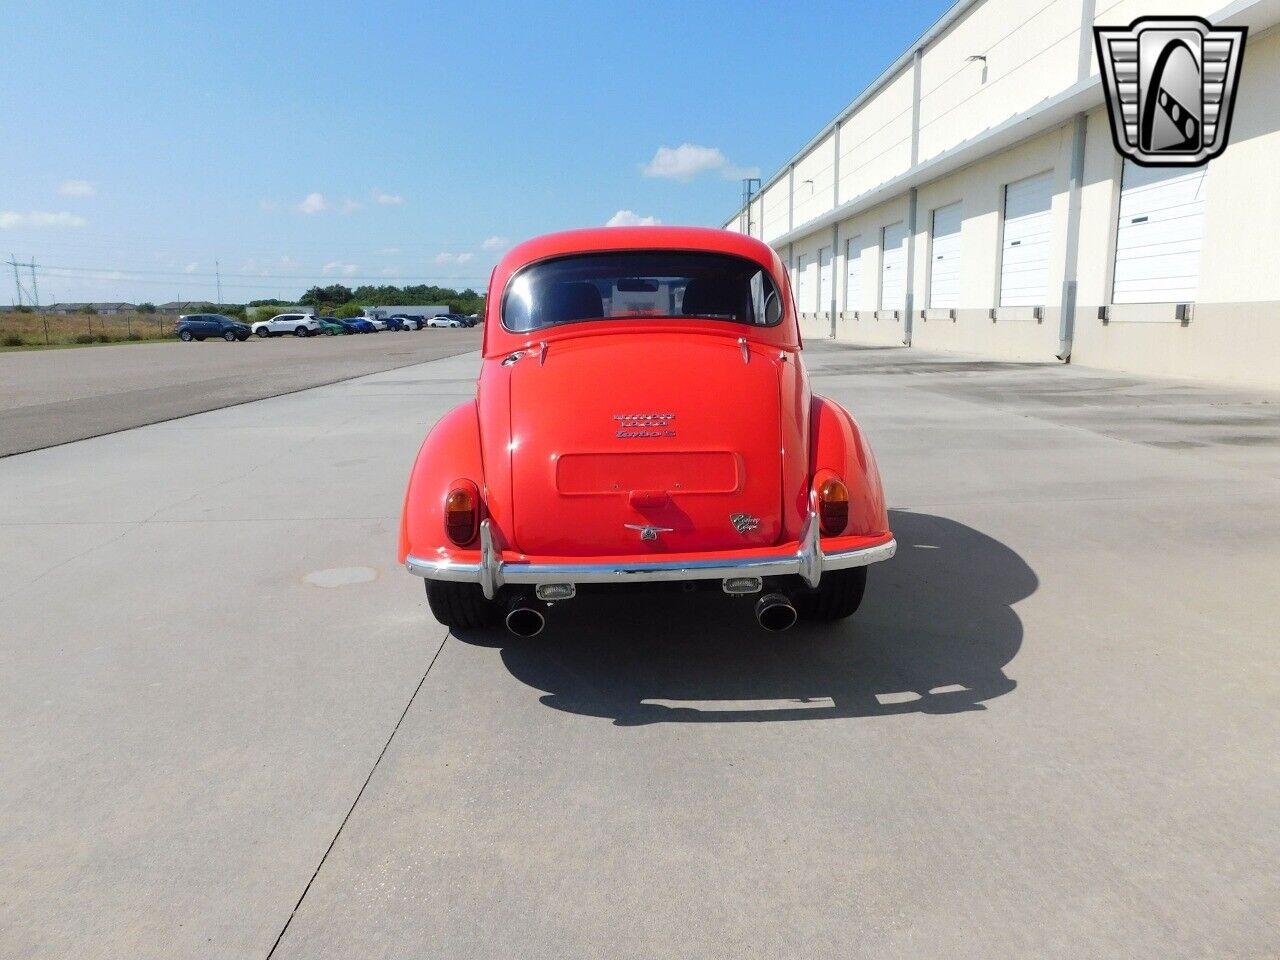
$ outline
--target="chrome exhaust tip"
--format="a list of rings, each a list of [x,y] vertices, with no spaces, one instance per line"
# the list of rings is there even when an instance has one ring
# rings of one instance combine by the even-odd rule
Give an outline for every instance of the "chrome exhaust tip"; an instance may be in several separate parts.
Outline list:
[[[772,632],[780,632],[788,629],[796,623],[797,617],[797,611],[785,595],[777,593],[772,593],[761,597],[756,606],[755,613],[758,622],[761,627]]]
[[[508,629],[513,635],[524,638],[532,637],[541,633],[545,626],[545,616],[538,610],[517,602],[506,615],[505,622]]]

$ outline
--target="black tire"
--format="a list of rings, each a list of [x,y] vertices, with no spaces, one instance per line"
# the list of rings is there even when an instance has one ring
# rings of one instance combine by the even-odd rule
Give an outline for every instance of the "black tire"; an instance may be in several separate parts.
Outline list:
[[[184,330],[179,333],[179,339],[185,342],[191,342],[194,338],[193,334],[188,330]]]
[[[859,608],[864,596],[867,579],[867,567],[859,567],[827,571],[822,574],[817,590],[800,591],[792,600],[800,618],[811,621],[832,621],[846,618],[853,615]]]
[[[295,336],[304,338],[308,336],[308,331],[307,327],[303,326],[298,326],[294,332]]]
[[[237,338],[235,332],[231,330],[228,330],[223,333],[223,339],[227,342],[234,342]]]
[[[425,586],[429,606],[434,617],[450,629],[475,630],[491,626],[497,622],[499,611],[497,603],[486,599],[479,584],[426,580]]]
[[[258,337],[265,339],[270,336],[270,332],[267,327],[263,326],[258,328],[255,332]]]

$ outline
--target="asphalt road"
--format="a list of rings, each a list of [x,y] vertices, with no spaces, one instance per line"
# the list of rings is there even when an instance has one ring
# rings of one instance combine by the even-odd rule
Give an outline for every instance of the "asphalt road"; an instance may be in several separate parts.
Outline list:
[[[230,344],[214,339],[188,345],[177,341],[74,349],[0,353],[0,457],[127,429],[474,350],[480,342],[480,330],[433,329],[413,332],[337,337],[281,337]]]
[[[1097,375],[1069,366],[996,364],[818,345],[808,352],[817,387],[854,408],[874,441],[890,498],[900,555],[872,572],[865,608],[847,624],[764,636],[729,598],[604,598],[561,606],[544,636],[517,644],[502,634],[450,638],[429,616],[419,583],[395,566],[394,544],[403,481],[423,432],[446,408],[471,396],[474,353],[0,460],[0,956],[22,958],[646,957],[1271,958],[1280,953],[1280,697],[1280,397]]]

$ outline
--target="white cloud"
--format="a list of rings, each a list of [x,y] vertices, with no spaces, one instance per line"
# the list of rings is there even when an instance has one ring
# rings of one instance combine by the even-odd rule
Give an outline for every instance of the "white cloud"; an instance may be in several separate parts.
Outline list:
[[[328,209],[329,205],[324,196],[318,192],[311,192],[296,205],[296,209],[303,214],[312,215]]]
[[[189,262],[184,268],[183,272],[187,274],[192,274],[197,270],[199,266],[198,262]]]
[[[92,197],[95,193],[95,189],[93,184],[87,180],[79,179],[70,179],[62,182],[59,188],[59,193],[64,196],[77,197]]]
[[[398,276],[401,275],[401,271],[399,267],[386,267],[381,272],[381,276],[386,277]]]
[[[0,211],[0,229],[32,227],[36,228],[55,227],[67,227],[78,228],[87,225],[85,218],[68,212],[33,211],[26,213],[10,211]]]
[[[743,177],[760,175],[758,169],[741,167],[732,164],[719,148],[684,143],[677,147],[660,146],[651,160],[641,168],[645,177],[670,179],[686,182],[704,173],[717,173],[725,179],[738,179]]]
[[[506,248],[510,242],[507,237],[494,235],[489,237],[482,242],[481,247],[486,250],[498,250]]]
[[[658,225],[662,222],[653,216],[641,216],[628,209],[620,209],[604,225],[608,227],[629,226],[649,226]]]
[[[456,254],[448,252],[443,252],[436,256],[435,263],[440,264],[466,264],[474,258],[474,254],[469,252],[460,253]]]
[[[360,269],[358,265],[351,263],[346,263],[338,261],[332,261],[322,266],[322,272],[326,275],[332,275],[339,274],[343,276],[352,276],[358,273]]]
[[[364,204],[350,198],[345,198],[341,208],[342,213],[347,214],[363,209]]]
[[[398,205],[403,203],[404,199],[402,195],[386,193],[375,187],[371,192],[371,198],[375,203],[385,205]]]

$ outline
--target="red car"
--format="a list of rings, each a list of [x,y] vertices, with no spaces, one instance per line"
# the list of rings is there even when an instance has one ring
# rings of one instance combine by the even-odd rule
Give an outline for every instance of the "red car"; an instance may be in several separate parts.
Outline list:
[[[448,627],[476,630],[504,618],[511,632],[528,637],[542,630],[548,605],[571,598],[584,585],[677,581],[753,598],[756,618],[766,629],[786,629],[799,617],[829,621],[854,614],[864,593],[867,566],[895,554],[876,461],[853,416],[830,399],[811,395],[787,272],[772,248],[747,236],[711,229],[644,227],[571,231],[534,239],[512,249],[495,269],[489,285],[477,398],[446,413],[423,443],[410,477],[402,517],[399,556],[410,572],[424,578],[431,612]]]

